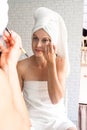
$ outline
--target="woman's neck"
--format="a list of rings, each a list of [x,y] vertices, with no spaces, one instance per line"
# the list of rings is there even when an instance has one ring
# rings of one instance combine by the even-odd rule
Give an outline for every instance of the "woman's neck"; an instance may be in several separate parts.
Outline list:
[[[35,66],[38,66],[36,67],[41,68],[46,67],[47,63],[46,59],[43,57],[38,57],[34,56],[33,59]]]

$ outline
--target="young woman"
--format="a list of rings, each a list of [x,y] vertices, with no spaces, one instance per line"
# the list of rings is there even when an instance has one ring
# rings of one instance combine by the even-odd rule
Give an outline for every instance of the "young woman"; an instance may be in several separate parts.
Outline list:
[[[18,70],[19,79],[21,88],[29,113],[32,125],[32,127],[36,130],[76,130],[76,128],[74,124],[68,119],[66,114],[63,100],[65,91],[65,81],[69,68],[68,54],[67,45],[67,33],[65,25],[63,20],[60,15],[53,11],[49,9],[44,7],[39,7],[35,12],[34,17],[35,23],[32,32],[32,49],[34,54],[30,57],[23,60],[19,61],[17,66]]]

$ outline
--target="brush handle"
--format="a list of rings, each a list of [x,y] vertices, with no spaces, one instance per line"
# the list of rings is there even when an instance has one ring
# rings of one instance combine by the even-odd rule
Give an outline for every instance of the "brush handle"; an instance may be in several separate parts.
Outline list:
[[[11,33],[7,27],[5,29],[9,34],[10,36],[11,34]]]
[[[23,53],[28,57],[29,57],[25,50],[22,48],[20,48]]]

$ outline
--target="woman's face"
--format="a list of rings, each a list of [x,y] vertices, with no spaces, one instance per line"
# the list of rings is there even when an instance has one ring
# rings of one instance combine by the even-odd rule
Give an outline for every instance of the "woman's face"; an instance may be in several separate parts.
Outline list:
[[[45,46],[48,45],[49,42],[51,42],[51,39],[49,35],[42,29],[41,29],[37,31],[33,34],[32,39],[32,49],[34,53],[35,56],[39,57],[43,55],[45,50]]]

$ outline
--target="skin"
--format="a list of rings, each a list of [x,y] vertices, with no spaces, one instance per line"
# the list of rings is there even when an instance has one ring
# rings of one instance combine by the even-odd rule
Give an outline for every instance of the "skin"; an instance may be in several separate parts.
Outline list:
[[[12,31],[10,36],[7,32],[4,33],[3,38],[5,40],[6,44],[7,47],[4,47],[1,42],[0,45],[0,49],[2,53],[0,56],[0,130],[29,130],[31,126],[31,123],[30,123],[28,114],[26,106],[23,98],[22,95],[19,83],[16,67],[18,59],[21,53],[20,49],[18,48],[22,46],[21,44],[21,40],[19,36],[14,32]],[[15,80],[15,85],[14,82],[14,78]]]

